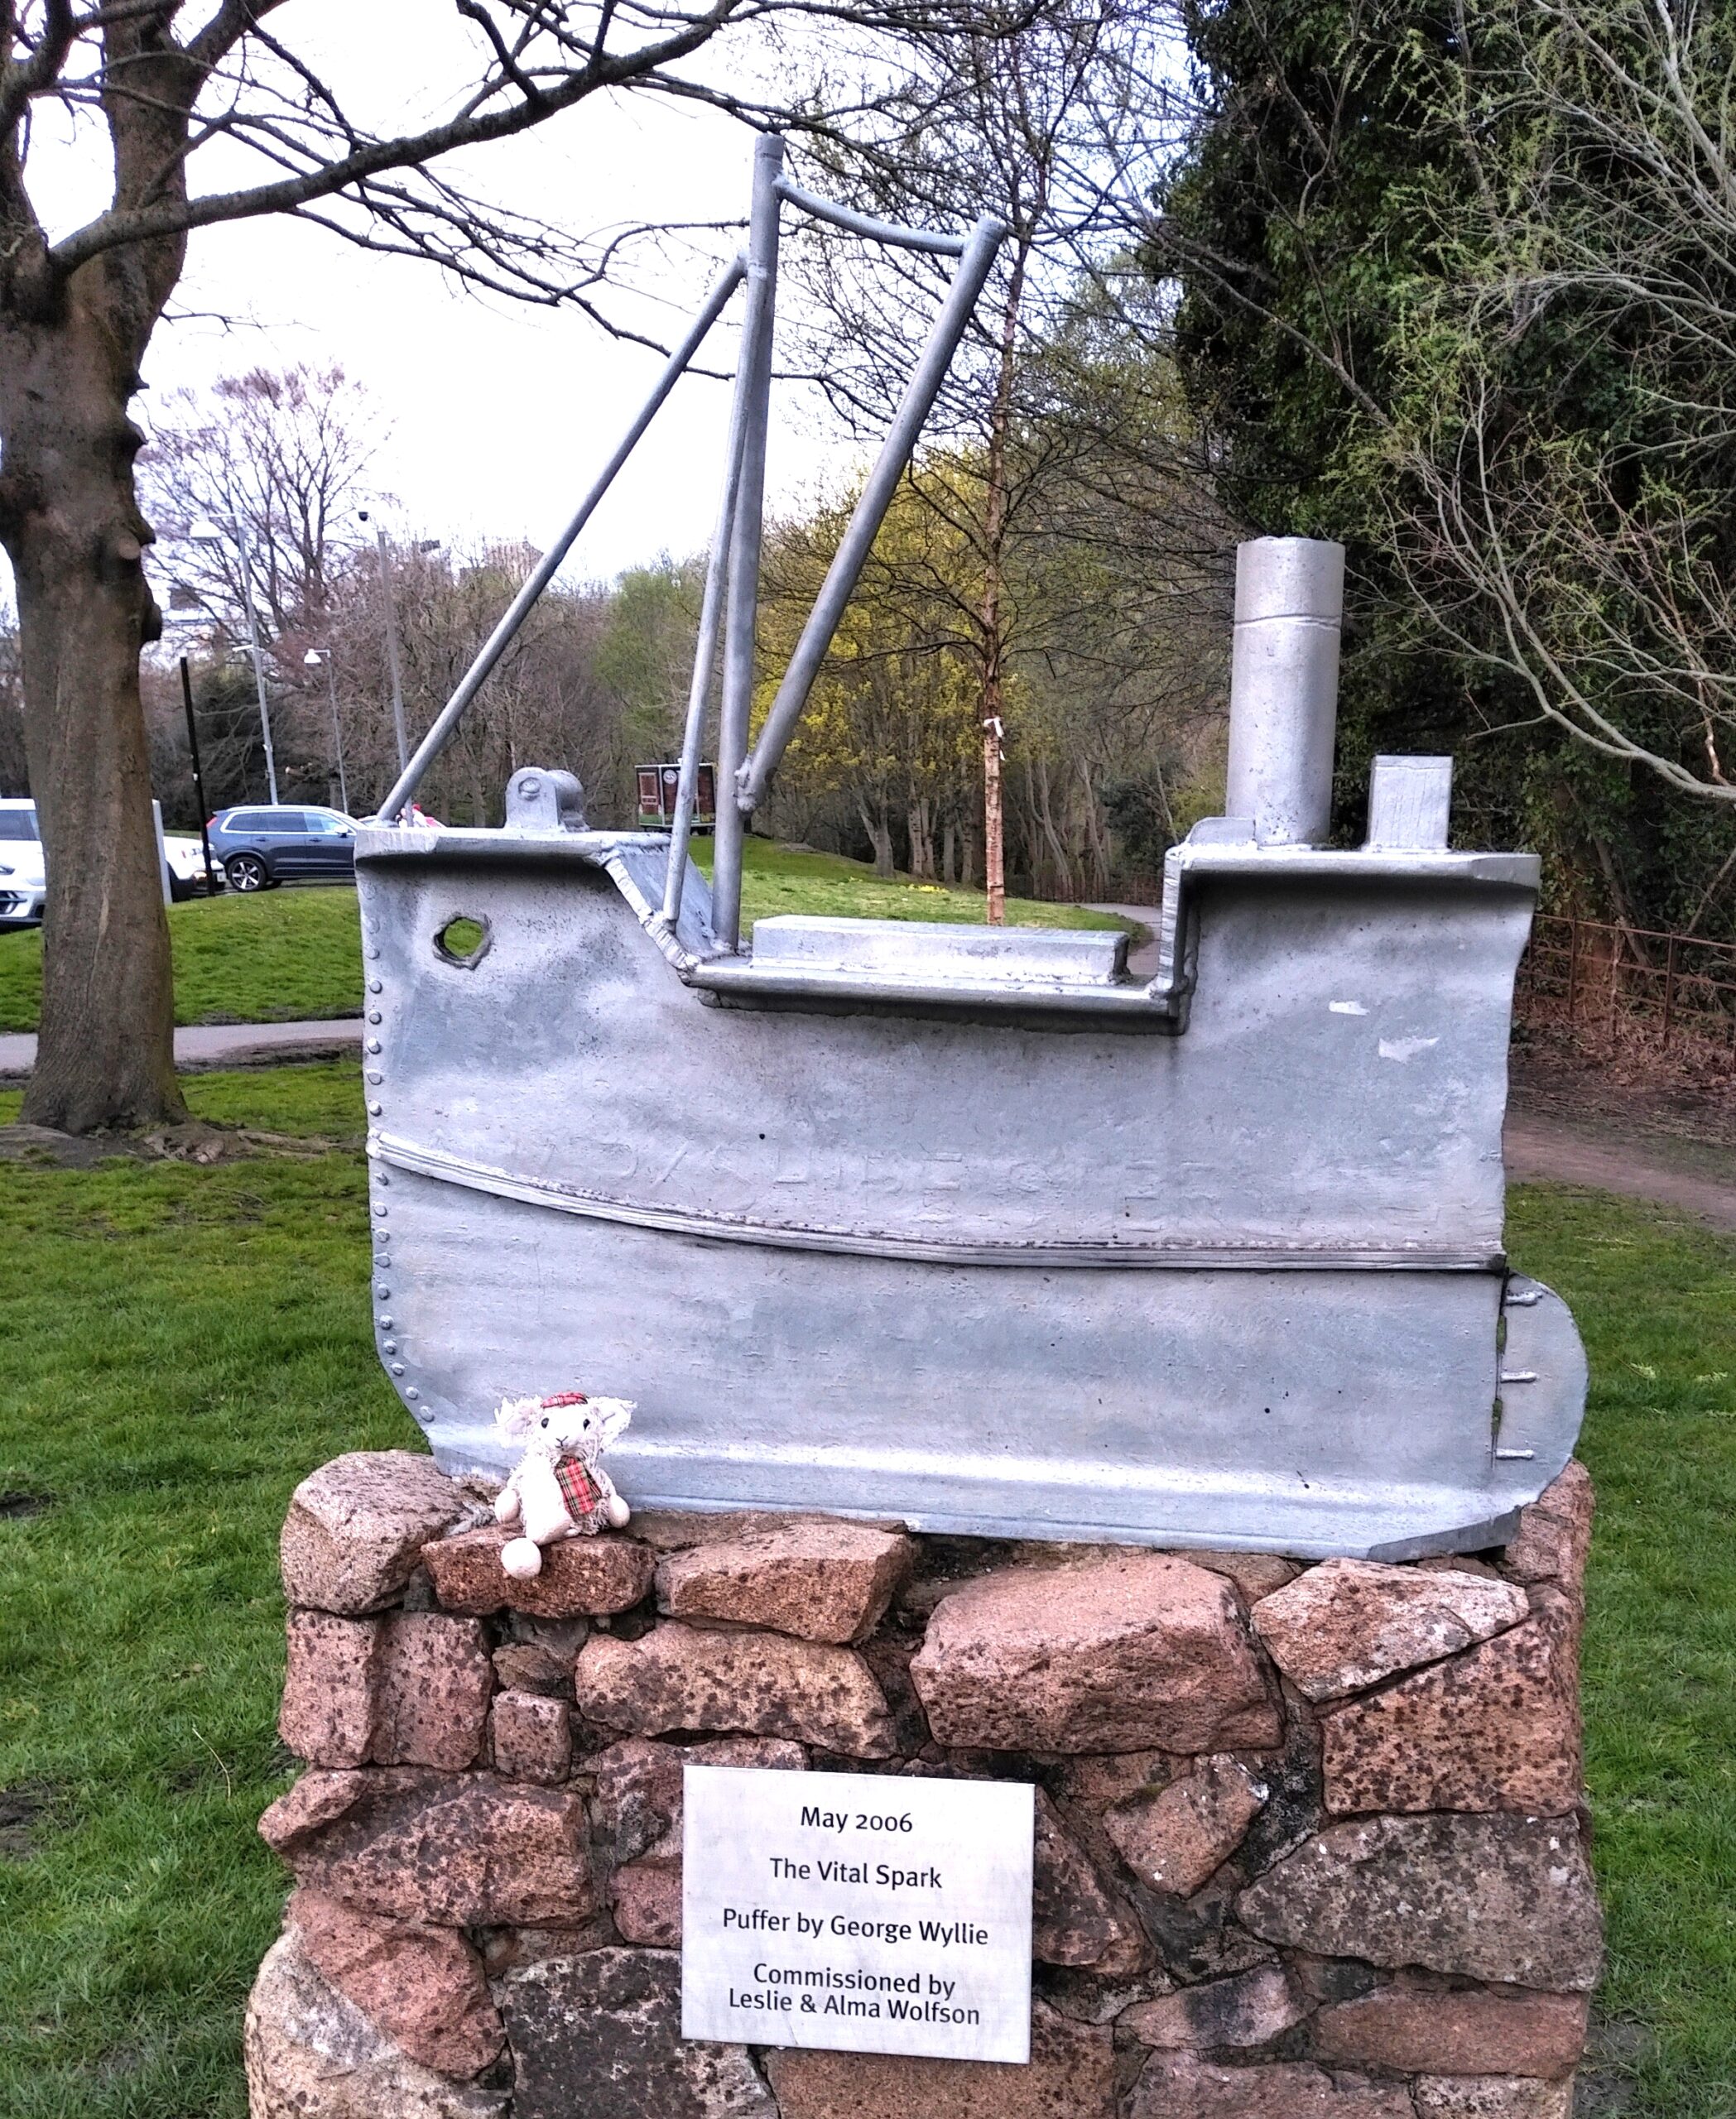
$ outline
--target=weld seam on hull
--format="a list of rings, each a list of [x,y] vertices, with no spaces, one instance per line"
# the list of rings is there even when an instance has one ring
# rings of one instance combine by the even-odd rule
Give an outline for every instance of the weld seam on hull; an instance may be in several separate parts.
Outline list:
[[[1520,1508],[1517,1503],[1493,1515],[1476,1512],[1486,1505],[1479,1500],[1462,1521],[1419,1521],[1413,1529],[1393,1528],[1390,1518],[1404,1511],[1389,1510],[1387,1528],[1377,1537],[1364,1525],[1334,1535],[1298,1529],[1189,1528],[1173,1523],[1132,1523],[1087,1517],[1065,1519],[917,1505],[897,1512],[906,1529],[922,1534],[1084,1543],[1127,1544],[1161,1550],[1224,1550],[1227,1541],[1238,1551],[1270,1553],[1301,1559],[1354,1557],[1395,1562],[1450,1554],[1508,1542],[1519,1526]],[[753,1497],[699,1498],[683,1491],[637,1492],[633,1506],[643,1511],[788,1513],[799,1504]],[[827,1502],[825,1513],[882,1525],[893,1511]]]
[[[1303,1250],[1294,1247],[1123,1246],[1113,1244],[958,1242],[755,1223],[689,1211],[639,1206],[548,1181],[518,1177],[493,1166],[377,1132],[370,1136],[369,1152],[394,1169],[547,1209],[675,1235],[753,1246],[951,1266],[1065,1269],[1319,1271],[1502,1271],[1506,1266],[1504,1252],[1387,1248]]]
[[[1505,1544],[1517,1529],[1521,1506],[1517,1502],[1492,1515],[1484,1497],[1465,1495],[1466,1515],[1445,1520],[1419,1510],[1389,1506],[1383,1520],[1364,1521],[1378,1513],[1373,1506],[1330,1531],[1286,1514],[1275,1526],[1269,1510],[1258,1528],[1190,1526],[1175,1521],[1132,1521],[1089,1515],[1070,1517],[920,1501],[881,1507],[827,1500],[802,1503],[748,1487],[724,1497],[695,1494],[681,1485],[659,1487],[633,1482],[632,1506],[638,1511],[786,1514],[804,1506],[820,1507],[828,1515],[882,1525],[895,1519],[919,1534],[1133,1545],[1160,1550],[1225,1550],[1276,1554],[1302,1560],[1353,1557],[1399,1562]],[[502,1469],[460,1449],[447,1449],[445,1465],[455,1477],[477,1473],[498,1479]]]

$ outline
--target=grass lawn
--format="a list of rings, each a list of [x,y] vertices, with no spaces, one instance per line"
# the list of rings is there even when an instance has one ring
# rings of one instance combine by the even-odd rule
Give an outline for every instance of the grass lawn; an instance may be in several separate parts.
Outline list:
[[[358,1083],[353,1068],[326,1065],[193,1079],[189,1098],[204,1116],[348,1142],[316,1158],[216,1166],[113,1162],[89,1173],[0,1163],[0,1194],[16,1266],[0,1290],[0,1492],[8,1495],[0,1522],[0,2112],[14,2119],[236,2119],[245,2111],[237,2049],[241,2001],[278,1924],[285,1879],[252,1828],[289,1773],[272,1732],[282,1657],[276,1531],[296,1479],[339,1449],[416,1443],[371,1349]],[[1585,1667],[1597,1861],[1610,1914],[1611,1967],[1599,2006],[1632,2079],[1628,2119],[1729,2119],[1736,2078],[1736,1245],[1623,1202],[1539,1188],[1514,1195],[1512,1248],[1574,1303],[1593,1357],[1594,1395],[1584,1449],[1601,1492]]]
[[[361,1013],[361,960],[354,892],[350,887],[291,887],[243,896],[229,893],[169,908],[175,966],[176,1023],[181,1025],[330,1019]],[[917,920],[982,921],[983,894],[900,880],[881,882],[862,863],[748,839],[743,906],[747,920],[789,911]],[[0,1031],[33,1031],[37,1026],[41,964],[41,930],[0,935]],[[1114,927],[1126,924],[1077,906],[1008,900],[1009,924],[1071,928]],[[710,842],[700,848],[700,860],[709,872]]]
[[[349,886],[297,886],[246,896],[228,893],[168,908],[174,960],[176,1024],[262,1022],[358,1016],[361,1011],[361,957],[355,892]],[[0,935],[0,1031],[30,1031],[37,1026],[41,966],[41,935],[39,928]]]
[[[751,837],[745,846],[743,898],[744,921],[787,913],[982,924],[985,902],[983,893],[898,877],[888,882],[876,878],[871,867],[841,857],[788,847]],[[1113,929],[1127,923],[1078,906],[1008,897],[1006,910],[1008,925],[1073,929]],[[711,871],[712,843],[709,838],[695,844],[694,858],[708,877]]]

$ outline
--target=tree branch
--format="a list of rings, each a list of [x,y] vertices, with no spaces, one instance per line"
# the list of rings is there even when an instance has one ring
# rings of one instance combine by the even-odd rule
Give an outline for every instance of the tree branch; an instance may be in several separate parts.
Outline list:
[[[283,4],[283,0],[223,0],[205,25],[190,39],[186,46],[187,55],[202,71],[208,73],[219,65],[266,15]]]
[[[46,0],[44,31],[26,60],[10,62],[0,73],[0,140],[9,137],[31,99],[42,93],[56,79],[75,41],[79,28],[70,0]]]
[[[106,250],[186,233],[194,228],[293,209],[336,195],[372,176],[425,164],[460,149],[515,137],[603,89],[649,84],[660,70],[702,48],[727,22],[748,12],[761,12],[764,0],[714,0],[714,4],[677,33],[591,70],[570,73],[534,104],[521,99],[503,110],[481,112],[396,138],[373,142],[338,159],[274,183],[136,209],[113,209],[53,247],[50,255],[55,269],[68,274]]]

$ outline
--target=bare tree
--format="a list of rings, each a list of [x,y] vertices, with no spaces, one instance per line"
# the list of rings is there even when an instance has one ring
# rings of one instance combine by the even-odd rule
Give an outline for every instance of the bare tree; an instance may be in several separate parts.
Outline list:
[[[344,801],[365,814],[398,776],[383,568],[389,568],[407,723],[413,738],[431,721],[541,555],[527,545],[495,541],[459,548],[409,535],[378,547],[358,515],[378,417],[365,396],[334,369],[224,377],[209,393],[176,392],[140,458],[141,496],[162,532],[152,566],[190,630],[177,629],[177,646],[193,648],[212,799],[239,802],[262,795],[260,723],[246,651],[245,592],[235,537],[191,536],[202,517],[245,526],[281,787],[289,800]],[[695,567],[637,569],[612,587],[557,587],[539,602],[424,786],[425,806],[445,817],[484,824],[498,819],[504,782],[527,758],[556,757],[578,767],[597,814],[622,816],[632,767],[642,755],[665,756],[685,695],[696,615]],[[157,791],[171,790],[184,812],[191,786],[178,685],[161,699],[151,685],[165,658],[147,654],[145,672]]]
[[[432,768],[421,799],[435,814],[483,824],[497,821],[504,786],[519,764],[555,756],[575,766],[589,790],[610,790],[622,777],[618,754],[618,708],[594,671],[597,643],[607,598],[599,591],[560,588],[537,603],[456,734]],[[498,542],[462,551],[412,541],[392,559],[406,715],[413,741],[450,694],[499,617],[542,555],[522,543]],[[353,800],[377,803],[397,777],[383,613],[377,568],[371,559],[341,576],[326,630],[341,681]],[[287,661],[296,664],[299,641],[291,638]]]
[[[422,787],[423,806],[447,822],[498,823],[505,785],[519,763],[556,757],[580,773],[594,817],[620,820],[628,813],[631,767],[646,755],[666,755],[666,728],[651,736],[638,703],[611,681],[610,635],[622,631],[623,589],[584,585],[552,589],[539,603]],[[317,625],[296,621],[270,641],[266,665],[280,786],[285,800],[347,805],[356,815],[375,809],[399,773],[378,565],[372,549],[334,564]],[[406,718],[413,738],[428,724],[541,555],[511,542],[458,550],[407,538],[392,554]],[[205,785],[211,807],[260,800],[265,795],[260,724],[249,660],[219,625],[189,643]],[[147,655],[142,673],[156,790],[177,821],[190,819],[195,799],[180,685],[170,657]],[[0,714],[5,707],[5,633],[0,632]],[[0,782],[6,775],[5,721],[0,718]],[[24,785],[21,714],[15,777]],[[693,627],[685,627],[685,662],[690,666]]]
[[[41,1043],[25,1109],[32,1121],[77,1130],[176,1117],[182,1108],[173,1075],[171,982],[166,926],[157,896],[138,657],[160,626],[142,560],[153,532],[138,504],[134,464],[142,438],[127,414],[151,334],[180,277],[192,230],[275,214],[292,214],[369,248],[435,261],[469,283],[535,301],[596,304],[611,252],[582,253],[553,228],[469,190],[445,158],[546,124],[589,100],[632,90],[712,104],[763,123],[776,113],[724,82],[714,60],[762,72],[768,33],[822,24],[829,42],[889,36],[883,81],[900,36],[968,20],[965,0],[610,0],[552,7],[543,0],[457,0],[473,55],[468,79],[435,117],[376,128],[296,48],[295,29],[312,11],[276,0],[0,0],[0,531],[18,586],[29,762],[50,863]],[[84,225],[53,236],[31,188],[32,118],[47,104],[70,113],[91,161],[113,171],[108,204]]]
[[[1046,402],[1036,402],[1025,387],[1033,354],[1052,339],[1082,286],[1094,283],[1127,225],[1123,194],[1139,191],[1165,147],[1169,96],[1161,57],[1170,11],[1147,0],[1049,0],[1022,23],[996,0],[979,10],[980,34],[963,42],[920,41],[910,84],[858,142],[818,143],[813,155],[828,180],[875,213],[907,221],[995,214],[1009,230],[975,336],[942,401],[938,419],[955,447],[931,457],[917,488],[975,555],[977,580],[967,633],[979,671],[984,862],[990,923],[1003,918],[1006,742],[1011,678],[1019,655],[1036,650],[1041,598],[1014,599],[1012,548],[1030,528],[1045,478],[1072,450],[1049,376]],[[833,400],[868,421],[882,414],[899,380],[893,362],[932,301],[934,260],[873,261],[872,276],[840,267],[834,246],[824,246],[809,281],[834,324],[815,368]],[[1045,784],[1027,775],[1027,798],[1047,807]]]
[[[319,628],[329,598],[333,565],[360,541],[356,511],[378,497],[368,474],[385,435],[383,420],[365,391],[334,364],[315,370],[301,365],[278,373],[262,368],[217,380],[208,393],[186,389],[172,392],[156,409],[138,464],[139,497],[163,555],[156,569],[176,593],[176,608],[199,608],[233,637],[245,636],[243,586],[232,526],[238,521],[248,536],[252,593],[268,635]],[[190,534],[206,521],[226,533],[216,542]]]

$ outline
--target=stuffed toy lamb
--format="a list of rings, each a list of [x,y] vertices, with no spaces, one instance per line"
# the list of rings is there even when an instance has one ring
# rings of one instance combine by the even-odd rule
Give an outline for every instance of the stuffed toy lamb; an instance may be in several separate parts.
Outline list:
[[[504,1526],[521,1522],[523,1534],[506,1544],[500,1556],[504,1572],[518,1580],[535,1578],[542,1569],[542,1546],[574,1536],[595,1535],[604,1527],[623,1528],[631,1511],[600,1465],[601,1454],[628,1429],[634,1406],[630,1401],[569,1393],[504,1401],[495,1412],[495,1423],[505,1439],[524,1444],[524,1453],[495,1502],[495,1518]]]

